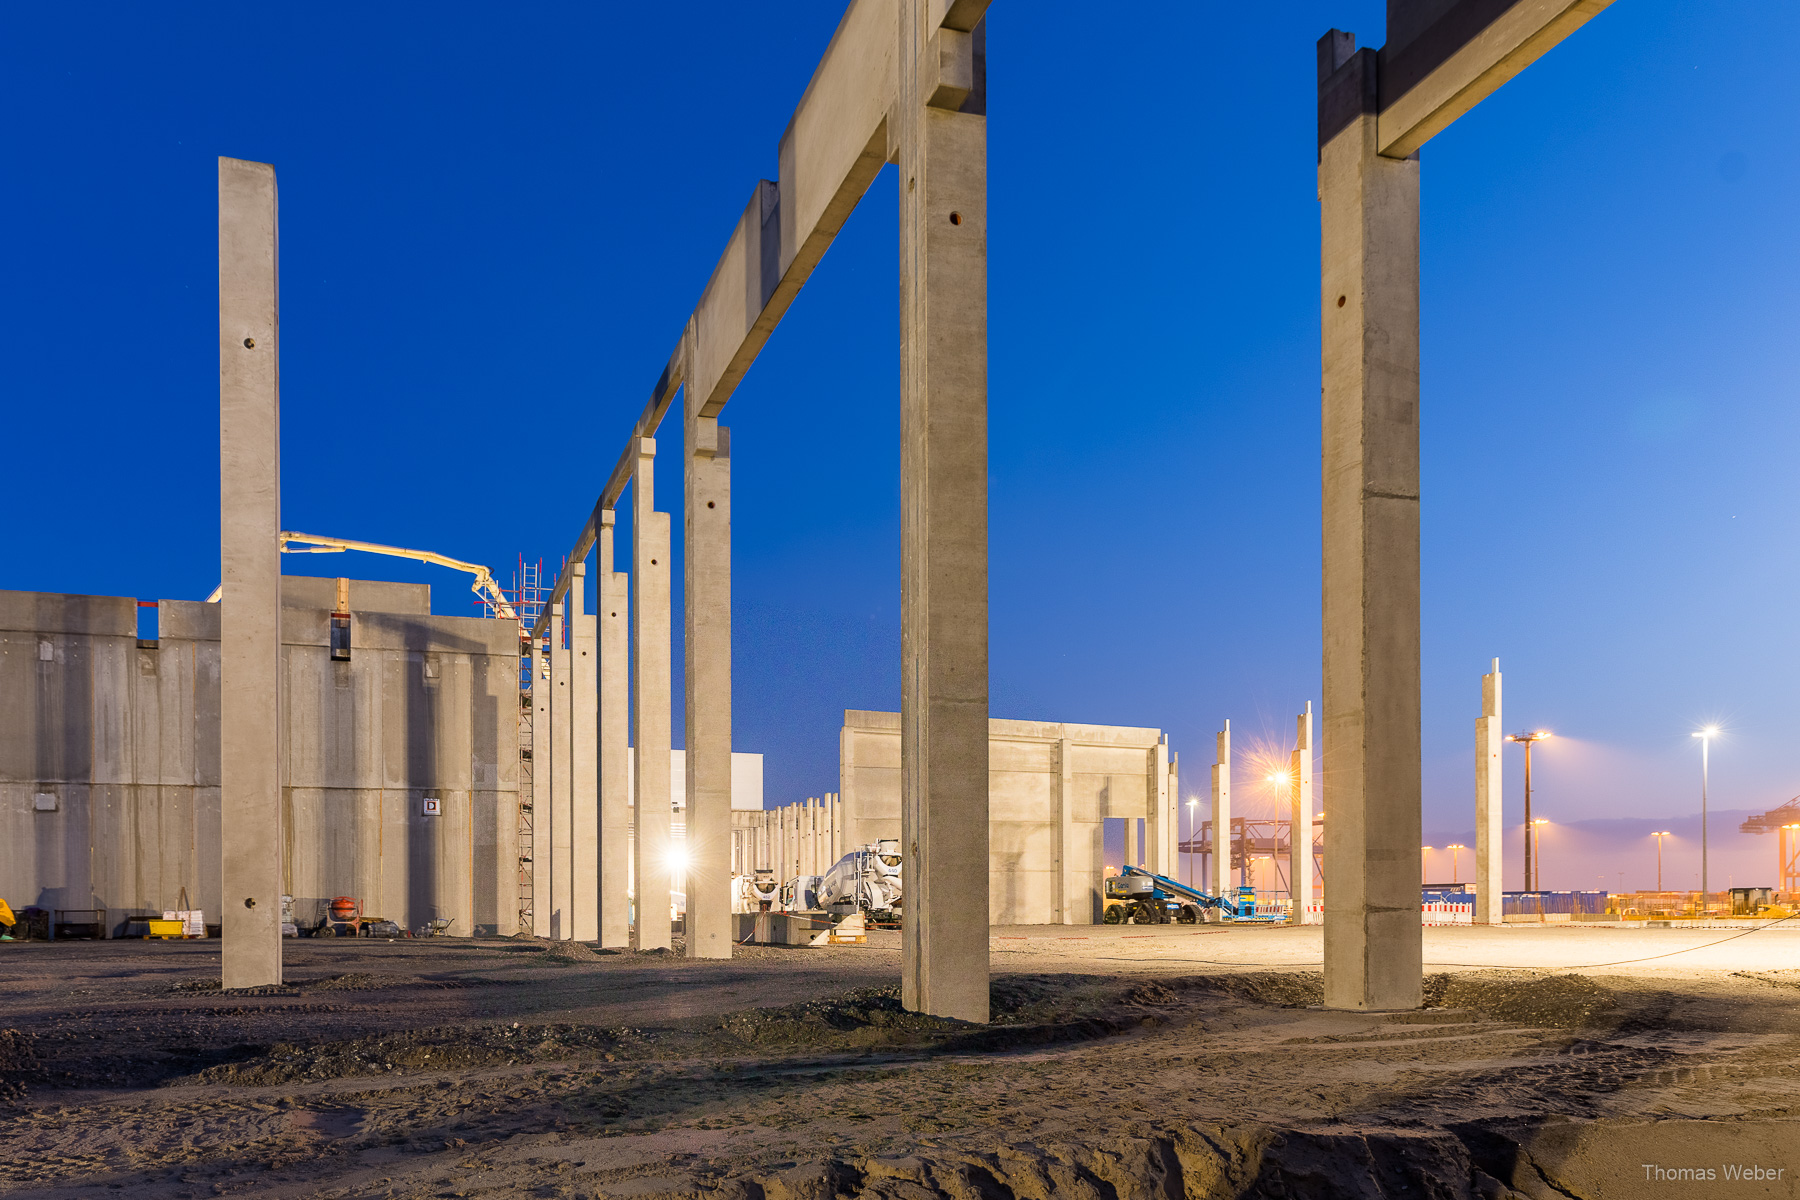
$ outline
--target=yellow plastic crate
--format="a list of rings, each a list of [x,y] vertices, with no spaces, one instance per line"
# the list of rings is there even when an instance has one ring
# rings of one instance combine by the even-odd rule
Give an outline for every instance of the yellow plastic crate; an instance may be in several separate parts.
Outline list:
[[[184,922],[180,920],[148,919],[146,923],[149,931],[146,935],[146,939],[156,937],[166,940],[172,938],[181,938],[184,934]]]

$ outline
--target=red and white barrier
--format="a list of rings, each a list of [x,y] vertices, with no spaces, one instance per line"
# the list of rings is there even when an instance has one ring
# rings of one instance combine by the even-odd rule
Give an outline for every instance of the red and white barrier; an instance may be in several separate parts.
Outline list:
[[[1422,904],[1421,919],[1423,925],[1473,925],[1473,903],[1448,903],[1432,902]]]

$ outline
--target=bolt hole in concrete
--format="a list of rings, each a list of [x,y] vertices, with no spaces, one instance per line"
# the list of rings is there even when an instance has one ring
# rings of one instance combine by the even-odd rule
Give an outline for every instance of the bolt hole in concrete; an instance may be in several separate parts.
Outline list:
[[[653,566],[658,565],[658,560],[652,559],[650,564]]]
[[[960,225],[962,221],[960,213],[953,211],[949,217],[950,223],[954,225]]]
[[[254,348],[255,343],[253,338],[245,338],[243,344],[246,349]]]
[[[1337,306],[1341,308],[1345,306],[1347,297],[1342,295],[1341,294],[1337,301]]]
[[[244,901],[244,906],[248,909],[254,909],[256,906],[256,902],[254,898],[246,898]]]
[[[707,502],[707,506],[710,510],[715,507],[715,502],[711,502]]]

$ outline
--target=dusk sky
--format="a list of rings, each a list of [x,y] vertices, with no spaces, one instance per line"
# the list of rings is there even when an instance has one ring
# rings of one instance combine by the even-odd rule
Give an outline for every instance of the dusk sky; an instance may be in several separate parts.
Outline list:
[[[505,583],[520,555],[555,568],[573,540],[757,179],[776,175],[776,143],[845,5],[809,0],[787,5],[472,7],[9,6],[1,15],[0,391],[7,417],[9,519],[0,524],[0,588],[199,599],[218,582],[215,166],[220,154],[274,163],[281,190],[285,527],[435,550],[492,565]],[[1423,434],[1426,840],[1473,835],[1473,724],[1490,658],[1505,670],[1506,726],[1557,732],[1536,754],[1537,812],[1556,821],[1679,820],[1699,809],[1698,726],[1714,722],[1713,807],[1761,812],[1800,792],[1800,740],[1794,736],[1800,351],[1800,120],[1792,97],[1800,5],[1633,0],[1615,5],[1423,150]],[[1375,0],[1134,5],[1123,22],[1090,3],[996,0],[989,17],[992,711],[995,716],[1163,727],[1181,756],[1185,795],[1204,796],[1214,730],[1230,717],[1240,748],[1291,741],[1294,714],[1319,696],[1319,364],[1314,41],[1333,25],[1380,45],[1384,6]],[[890,167],[872,188],[732,401],[737,749],[764,753],[770,802],[834,791],[840,710],[899,706],[898,376],[895,185]],[[463,576],[382,559],[288,559],[288,572],[429,581],[438,612],[474,613]],[[1546,850],[1546,884],[1651,883],[1654,851],[1631,825],[1583,880]],[[1737,834],[1738,814],[1712,828],[1734,871],[1773,876],[1774,844]],[[658,497],[680,533],[679,424],[668,423]],[[1519,819],[1520,751],[1508,748],[1508,823]],[[1240,806],[1264,802],[1240,769]]]

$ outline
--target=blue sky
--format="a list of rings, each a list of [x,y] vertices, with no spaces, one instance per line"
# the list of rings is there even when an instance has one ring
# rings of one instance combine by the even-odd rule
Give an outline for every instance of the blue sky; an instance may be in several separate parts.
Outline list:
[[[298,529],[436,549],[509,571],[520,554],[557,563],[590,506],[757,177],[774,175],[776,142],[843,5],[807,0],[770,21],[766,6],[701,2],[671,29],[666,8],[541,5],[520,16],[464,5],[315,8],[10,6],[1,16],[0,383],[10,447],[0,587],[198,599],[217,582],[215,156],[273,161],[281,182],[285,524]],[[1472,724],[1488,659],[1505,667],[1508,722],[1569,735],[1538,752],[1538,811],[1565,821],[1691,813],[1698,805],[1694,725],[1718,720],[1714,805],[1761,810],[1800,792],[1800,753],[1790,719],[1796,650],[1796,234],[1800,128],[1792,102],[1800,7],[1638,0],[1613,7],[1423,151],[1425,828],[1458,831],[1470,823]],[[1317,208],[1314,189],[1314,40],[1333,24],[1380,43],[1383,6],[1369,1],[1137,6],[1130,22],[1096,20],[1092,4],[998,0],[990,14],[992,694],[994,715],[1158,726],[1169,730],[1191,791],[1204,786],[1213,730],[1230,716],[1240,743],[1291,738],[1293,712],[1318,695]],[[765,752],[771,800],[834,788],[839,710],[898,706],[898,494],[895,205],[891,170],[876,182],[726,412],[734,449],[738,749]],[[431,581],[439,612],[472,612],[458,576],[367,559],[357,575]],[[665,471],[660,506],[679,513],[680,483]],[[336,574],[335,560],[289,560],[289,570]]]

